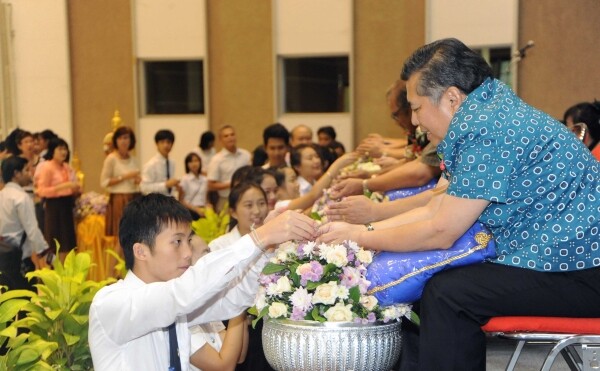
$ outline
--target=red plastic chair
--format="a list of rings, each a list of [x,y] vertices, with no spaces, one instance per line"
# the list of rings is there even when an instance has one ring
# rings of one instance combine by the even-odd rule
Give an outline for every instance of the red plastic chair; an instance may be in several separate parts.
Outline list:
[[[549,371],[556,357],[560,353],[571,370],[595,370],[600,369],[600,318],[574,318],[552,317],[494,317],[481,329],[490,334],[505,339],[518,340],[517,344],[506,370],[510,371],[514,369],[525,343],[544,343],[555,344],[547,356],[541,369],[543,371]],[[580,348],[581,356],[576,349]]]

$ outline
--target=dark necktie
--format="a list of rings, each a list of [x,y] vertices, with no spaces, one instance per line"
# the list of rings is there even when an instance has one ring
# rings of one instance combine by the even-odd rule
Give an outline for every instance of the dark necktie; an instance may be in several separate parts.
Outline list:
[[[181,371],[181,365],[177,338],[176,327],[176,323],[174,323],[168,327],[169,335],[169,342],[170,356],[169,371]]]
[[[170,178],[170,176],[169,161],[167,157],[166,162],[166,174],[167,182]],[[170,195],[171,192],[171,187],[167,187],[167,190]]]

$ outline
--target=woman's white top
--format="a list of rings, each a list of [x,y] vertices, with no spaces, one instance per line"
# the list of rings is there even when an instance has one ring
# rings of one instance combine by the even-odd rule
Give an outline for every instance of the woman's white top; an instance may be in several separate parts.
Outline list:
[[[206,324],[196,325],[189,328],[191,343],[191,353],[192,355],[206,344],[210,345],[218,352],[220,352],[222,345],[222,340],[219,334],[222,331],[227,329],[220,320],[219,322],[211,322]],[[190,363],[190,370],[201,370],[191,365]]]
[[[216,251],[230,246],[234,243],[241,238],[241,236],[237,224],[231,231],[215,239],[208,244],[210,251]]]
[[[299,190],[300,196],[302,196],[308,193],[311,189],[313,185],[307,180],[301,176],[297,176],[297,181],[299,185]]]
[[[184,194],[184,201],[189,204],[197,207],[201,207],[206,205],[206,200],[208,188],[208,184],[206,176],[200,175],[197,177],[192,173],[187,173],[182,177],[180,181],[180,185],[183,190]]]
[[[116,151],[106,156],[104,161],[100,179],[101,185],[104,188],[110,193],[134,193],[139,192],[139,186],[135,183],[135,179],[132,178],[121,181],[111,186],[108,185],[110,180],[126,174],[132,171],[139,171],[140,169],[134,157],[130,156],[126,159],[121,159]]]

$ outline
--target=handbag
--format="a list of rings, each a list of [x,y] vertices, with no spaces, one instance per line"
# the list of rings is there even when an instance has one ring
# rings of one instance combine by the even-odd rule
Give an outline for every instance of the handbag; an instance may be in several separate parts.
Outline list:
[[[384,306],[401,303],[411,303],[420,299],[424,287],[427,282],[435,273],[449,268],[481,263],[488,259],[496,257],[496,245],[491,232],[482,224],[477,222],[448,249],[444,249],[413,252],[382,252],[375,255],[372,263],[368,266],[366,277],[371,283],[368,291],[368,295],[373,295],[377,298],[379,305]]]

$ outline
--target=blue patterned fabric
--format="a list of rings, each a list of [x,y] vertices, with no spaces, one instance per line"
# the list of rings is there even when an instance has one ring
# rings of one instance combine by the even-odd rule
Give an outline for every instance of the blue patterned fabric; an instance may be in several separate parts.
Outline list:
[[[391,202],[392,201],[398,199],[409,197],[425,191],[435,187],[439,179],[435,178],[428,183],[422,186],[418,187],[401,188],[399,189],[388,191],[385,194]]]
[[[478,220],[492,231],[496,240],[498,257],[493,261],[503,264],[543,271],[570,271],[600,266],[600,166],[589,151],[565,126],[548,115],[526,104],[501,81],[489,79],[467,97],[453,117],[447,135],[438,147],[450,184],[447,194],[458,197],[491,201]]]

